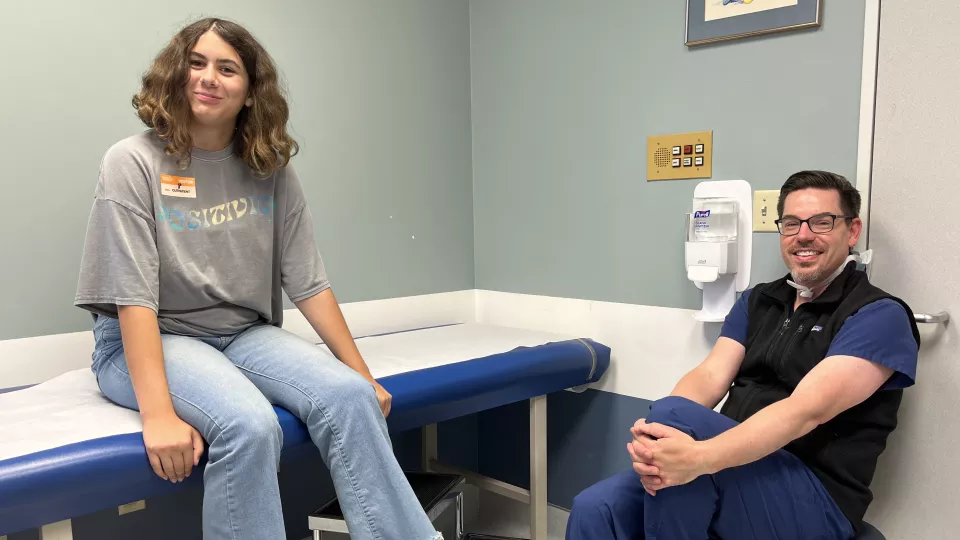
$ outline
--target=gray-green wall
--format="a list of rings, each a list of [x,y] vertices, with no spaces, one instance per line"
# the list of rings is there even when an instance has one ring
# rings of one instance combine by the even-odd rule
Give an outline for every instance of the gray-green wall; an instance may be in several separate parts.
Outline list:
[[[477,0],[470,2],[476,286],[483,289],[681,308],[700,307],[700,291],[686,279],[683,264],[683,214],[688,211],[696,180],[646,183],[646,142],[649,135],[714,130],[714,179],[746,179],[754,189],[778,189],[789,174],[803,168],[824,168],[854,178],[856,169],[864,0],[826,1],[822,29],[688,49],[684,44],[685,1],[609,0]],[[754,234],[753,283],[778,277],[784,272],[775,233]]]
[[[273,7],[254,1],[207,0],[199,4],[182,0],[147,4],[105,0],[94,5],[49,0],[0,4],[0,45],[7,53],[0,88],[0,157],[5,165],[0,182],[7,194],[1,268],[0,339],[86,329],[90,320],[71,304],[84,229],[101,154],[116,140],[141,129],[128,104],[141,72],[177,27],[198,15],[221,14],[246,23],[272,51],[290,84],[293,129],[304,150],[295,160],[316,218],[321,247],[341,302],[474,288],[687,308],[699,306],[699,291],[685,279],[682,264],[682,219],[697,180],[646,183],[645,143],[648,135],[711,129],[715,138],[714,179],[746,178],[756,189],[775,189],[791,171],[813,167],[833,170],[853,178],[855,173],[864,0],[824,2],[824,28],[692,49],[683,46],[684,2],[533,0],[286,1]],[[782,273],[775,234],[755,234],[753,283]]]
[[[0,271],[0,339],[89,329],[90,318],[72,304],[83,237],[101,155],[115,141],[142,129],[129,103],[150,60],[182,24],[201,15],[227,16],[247,25],[272,53],[289,83],[293,130],[303,149],[295,161],[314,215],[321,249],[339,300],[354,301],[466,289],[474,287],[471,175],[469,13],[467,0],[341,1],[293,0],[271,3],[248,0],[136,2],[109,0],[94,2],[41,0],[32,2],[0,2],[0,50],[4,51],[0,80],[0,180],[5,200]]]

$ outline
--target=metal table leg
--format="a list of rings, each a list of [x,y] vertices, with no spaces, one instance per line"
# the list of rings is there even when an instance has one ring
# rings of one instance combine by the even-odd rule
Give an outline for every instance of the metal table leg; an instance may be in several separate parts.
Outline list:
[[[530,518],[531,540],[547,540],[547,397],[543,395],[530,399]]]

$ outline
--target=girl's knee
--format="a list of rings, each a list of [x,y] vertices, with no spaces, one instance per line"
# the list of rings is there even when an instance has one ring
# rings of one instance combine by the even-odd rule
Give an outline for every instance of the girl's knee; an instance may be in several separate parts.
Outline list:
[[[376,396],[376,392],[372,384],[357,373],[352,371],[332,378],[327,383],[328,387],[325,390],[340,404],[352,408],[373,406],[378,408],[378,401]]]
[[[275,412],[268,403],[266,406],[240,407],[233,411],[224,429],[227,444],[234,444],[259,451],[275,451],[278,455],[283,443],[283,433]]]

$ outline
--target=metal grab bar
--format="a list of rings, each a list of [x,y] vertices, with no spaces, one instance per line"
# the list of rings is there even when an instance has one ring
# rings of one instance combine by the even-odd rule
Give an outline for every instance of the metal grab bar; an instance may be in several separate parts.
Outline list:
[[[945,323],[949,321],[950,317],[949,313],[945,311],[942,311],[935,314],[926,314],[918,313],[914,315],[915,319],[917,323]]]

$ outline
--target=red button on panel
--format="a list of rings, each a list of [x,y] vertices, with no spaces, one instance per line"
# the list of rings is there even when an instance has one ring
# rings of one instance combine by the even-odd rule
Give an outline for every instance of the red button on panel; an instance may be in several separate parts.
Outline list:
[[[688,155],[693,153],[693,145],[685,145],[683,151],[684,155]]]

